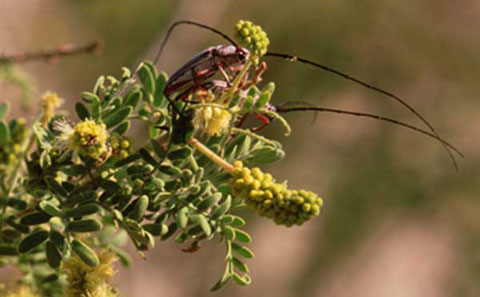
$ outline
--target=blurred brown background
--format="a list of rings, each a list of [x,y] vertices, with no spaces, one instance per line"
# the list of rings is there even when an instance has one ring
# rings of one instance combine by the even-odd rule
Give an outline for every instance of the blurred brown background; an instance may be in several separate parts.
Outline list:
[[[322,113],[313,125],[311,114],[288,115],[295,132],[289,139],[283,138],[280,124],[273,124],[265,131],[284,143],[288,155],[284,160],[264,169],[274,173],[279,180],[287,179],[292,187],[309,189],[323,195],[326,204],[323,215],[301,228],[284,229],[247,211],[248,229],[254,239],[251,247],[257,257],[249,262],[254,283],[244,288],[231,285],[218,293],[207,292],[223,271],[223,249],[215,241],[205,245],[197,254],[184,254],[174,242],[158,243],[145,262],[136,256],[134,266],[128,270],[120,267],[115,282],[125,296],[137,297],[238,296],[330,296],[382,297],[387,296],[480,296],[480,223],[479,208],[480,138],[478,134],[480,111],[478,80],[480,76],[480,1],[414,0],[397,1],[347,0],[262,0],[176,0],[115,0],[2,0],[0,8],[0,53],[47,48],[69,42],[79,44],[101,37],[106,42],[103,55],[66,58],[52,64],[36,62],[19,66],[35,82],[34,99],[47,90],[57,91],[67,102],[67,109],[73,113],[73,106],[82,91],[90,89],[99,74],[120,74],[120,66],[134,67],[142,59],[154,57],[167,26],[176,20],[189,19],[206,23],[232,34],[234,24],[239,18],[251,20],[261,25],[269,34],[272,50],[297,54],[314,59],[392,91],[404,97],[438,128],[439,133],[462,149],[467,157],[460,164],[460,171],[456,173],[442,147],[432,140],[407,130],[379,122]],[[392,116],[421,126],[419,122],[400,106],[382,96],[311,67],[270,59],[265,81],[276,81],[275,102],[302,100],[324,106],[366,111]],[[209,33],[190,28],[181,28],[176,31],[158,66],[169,74],[200,50],[224,41]],[[14,102],[14,114],[28,117],[37,112],[35,102],[28,111],[18,103],[22,93],[13,85],[1,83],[0,99]]]

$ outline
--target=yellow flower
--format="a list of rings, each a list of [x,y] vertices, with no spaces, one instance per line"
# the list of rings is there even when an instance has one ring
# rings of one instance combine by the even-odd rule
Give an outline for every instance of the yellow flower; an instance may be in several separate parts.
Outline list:
[[[118,296],[118,294],[114,288],[108,283],[111,279],[115,272],[113,266],[116,256],[111,252],[107,250],[104,250],[99,253],[99,265],[95,267],[91,267],[87,265],[75,254],[71,256],[68,260],[64,262],[63,270],[65,271],[67,278],[67,286],[64,297],[90,296],[93,297],[111,297]]]
[[[95,121],[87,119],[87,120],[79,122],[73,128],[65,121],[56,121],[53,128],[61,133],[58,139],[58,145],[61,150],[70,150],[77,154],[88,156],[92,158],[98,158],[107,152],[107,140],[109,135],[105,125],[95,123]]]
[[[2,285],[0,285],[0,296],[7,297],[39,297],[40,295],[34,292],[31,287],[23,285],[17,287],[13,290],[9,291],[11,290],[5,292],[5,287],[2,283]]]
[[[227,110],[217,107],[208,106],[196,109],[195,114],[193,120],[193,125],[196,130],[200,131],[208,136],[219,135],[229,128],[230,123],[232,116]]]
[[[56,93],[48,91],[43,94],[43,95],[41,99],[41,104],[43,112],[42,119],[41,121],[44,126],[48,124],[49,120],[55,115],[55,109],[59,107],[60,107],[63,102],[63,100],[62,99],[58,97],[57,93]]]

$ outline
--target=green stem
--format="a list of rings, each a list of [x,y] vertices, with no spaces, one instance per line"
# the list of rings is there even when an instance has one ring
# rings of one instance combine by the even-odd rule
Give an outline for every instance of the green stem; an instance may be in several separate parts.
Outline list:
[[[19,162],[15,166],[8,180],[7,185],[5,192],[5,196],[6,200],[2,208],[0,216],[0,236],[3,232],[3,228],[4,218],[8,202],[9,197],[14,189],[17,183],[18,177],[23,161],[28,153],[34,145],[36,139],[35,135],[31,129],[28,138],[28,143],[24,148],[19,156]]]
[[[241,81],[245,75],[252,64],[254,59],[252,54],[245,64],[241,71],[236,77],[234,81],[232,86],[228,92],[223,94],[220,99],[219,102],[224,102],[226,106],[237,90],[238,86],[240,85]]]

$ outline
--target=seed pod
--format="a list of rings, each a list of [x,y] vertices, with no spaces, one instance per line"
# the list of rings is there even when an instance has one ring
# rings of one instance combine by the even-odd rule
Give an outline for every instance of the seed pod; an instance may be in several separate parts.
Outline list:
[[[50,215],[45,212],[41,211],[37,211],[26,215],[21,218],[20,220],[20,224],[25,225],[37,225],[42,224],[48,222],[51,217],[51,215]]]
[[[67,230],[73,232],[81,233],[88,232],[92,232],[100,230],[103,226],[98,220],[94,219],[85,219],[87,220],[74,221],[70,222],[67,227]]]
[[[60,252],[57,248],[52,242],[48,241],[46,243],[46,255],[49,266],[56,269],[60,266],[62,260],[62,256]]]
[[[87,245],[79,240],[75,239],[74,239],[71,244],[73,251],[81,258],[84,263],[91,267],[97,267],[99,263],[99,259],[93,249],[92,249]]]
[[[47,240],[49,233],[46,231],[41,230],[43,231],[38,231],[31,234],[24,238],[20,243],[18,247],[18,252],[21,253],[26,253],[32,250]]]
[[[101,209],[99,205],[93,202],[91,203],[84,204],[70,210],[66,211],[64,217],[68,218],[73,217],[81,217],[97,213]]]
[[[128,217],[134,220],[139,221],[142,219],[147,209],[149,204],[149,200],[148,196],[144,195],[142,195],[136,201],[132,211],[128,214]]]

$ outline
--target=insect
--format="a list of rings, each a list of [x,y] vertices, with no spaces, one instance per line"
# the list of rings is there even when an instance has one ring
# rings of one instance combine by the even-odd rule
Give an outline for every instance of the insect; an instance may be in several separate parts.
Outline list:
[[[173,30],[180,25],[190,25],[210,31],[220,36],[232,44],[210,47],[196,55],[177,70],[167,82],[164,94],[173,106],[170,96],[175,93],[181,92],[174,100],[186,98],[201,88],[209,87],[229,87],[228,70],[232,76],[241,70],[250,54],[248,50],[239,46],[227,35],[216,29],[207,25],[191,21],[184,20],[175,22],[169,28],[154,62],[156,64]],[[280,58],[284,60],[306,64],[336,75],[376,92],[384,95],[388,98],[394,100],[406,108],[425,124],[429,131],[389,118],[372,114],[313,106],[291,107],[279,107],[274,110],[278,112],[294,112],[317,111],[364,117],[384,121],[411,129],[434,138],[440,142],[448,154],[454,166],[458,171],[458,166],[452,151],[462,157],[464,156],[458,149],[440,137],[433,126],[427,120],[402,98],[392,93],[325,65],[297,56],[283,53],[267,52],[264,57]],[[224,79],[225,84],[211,79],[219,72]],[[257,69],[257,80],[263,71]],[[267,119],[263,117],[262,122],[268,124]]]

